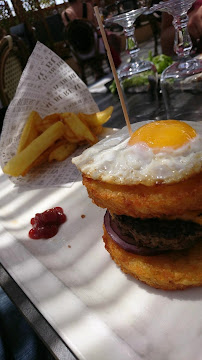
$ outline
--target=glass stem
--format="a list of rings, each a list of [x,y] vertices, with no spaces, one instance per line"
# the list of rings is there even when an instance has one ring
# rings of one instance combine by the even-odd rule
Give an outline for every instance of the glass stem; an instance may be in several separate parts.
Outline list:
[[[188,18],[187,14],[184,14],[178,17],[174,17],[173,22],[173,23],[175,30],[174,49],[179,58],[189,57],[192,47],[192,43],[191,38],[188,31],[188,25],[187,27],[188,22]]]
[[[138,44],[135,37],[135,28],[133,24],[132,26],[128,27],[127,27],[124,29],[126,41],[126,52],[130,55],[131,61],[136,62],[138,58],[139,49]]]

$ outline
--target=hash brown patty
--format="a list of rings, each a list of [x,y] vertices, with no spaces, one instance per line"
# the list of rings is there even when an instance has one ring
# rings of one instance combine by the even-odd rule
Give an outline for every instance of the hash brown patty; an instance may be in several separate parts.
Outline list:
[[[165,290],[181,290],[190,287],[197,287],[202,286],[202,241],[200,241],[194,246],[185,250],[172,251],[162,254],[154,256],[143,256],[130,253],[121,248],[118,244],[114,242],[108,234],[104,226],[103,225],[104,231],[103,239],[104,241],[106,250],[110,253],[111,257],[121,269],[125,273],[129,274],[152,287]]]
[[[83,174],[83,183],[87,190],[89,196],[97,206],[108,209],[112,213],[119,215],[124,215],[141,218],[147,218],[169,216],[174,216],[178,217],[188,212],[196,211],[200,212],[202,208],[202,173],[199,174],[181,182],[167,185],[165,184],[159,184],[154,186],[136,185],[132,186],[111,184],[89,178]]]

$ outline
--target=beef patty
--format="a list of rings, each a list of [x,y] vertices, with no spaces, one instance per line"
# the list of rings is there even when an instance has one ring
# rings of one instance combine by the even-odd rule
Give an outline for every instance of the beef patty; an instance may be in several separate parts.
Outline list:
[[[190,247],[197,241],[201,240],[202,236],[202,227],[198,224],[191,221],[186,221],[178,219],[174,220],[167,220],[156,218],[143,219],[130,217],[125,215],[117,215],[113,214],[111,220],[119,230],[123,236],[127,236],[128,239],[127,242],[135,245],[143,247],[156,248],[163,250],[178,250],[185,249]]]

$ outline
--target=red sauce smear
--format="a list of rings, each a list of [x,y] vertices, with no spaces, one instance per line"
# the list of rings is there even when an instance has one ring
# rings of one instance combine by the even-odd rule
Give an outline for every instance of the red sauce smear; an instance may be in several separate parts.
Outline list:
[[[64,210],[60,207],[54,207],[54,208],[47,210],[42,213],[37,213],[34,218],[32,218],[30,222],[32,226],[32,228],[29,232],[29,237],[32,239],[48,239],[56,235],[59,229],[59,226],[67,220],[66,216],[63,211]]]

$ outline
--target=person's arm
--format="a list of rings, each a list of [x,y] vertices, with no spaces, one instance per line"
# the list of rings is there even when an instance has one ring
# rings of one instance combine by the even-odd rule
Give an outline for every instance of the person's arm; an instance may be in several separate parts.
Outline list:
[[[62,20],[65,27],[67,27],[70,21],[69,17],[67,13],[67,9],[65,9],[61,14]]]
[[[172,16],[167,13],[163,13],[162,15],[161,32],[161,43],[162,53],[166,55],[170,56],[174,55],[173,44],[174,46],[174,40],[175,30],[172,24],[173,18]]]
[[[192,11],[189,15],[188,29],[191,36],[194,40],[200,39],[202,36],[202,6],[200,6]]]
[[[87,17],[90,22],[97,28],[98,26],[98,24],[95,16],[94,9],[90,3],[86,3],[87,5]]]

